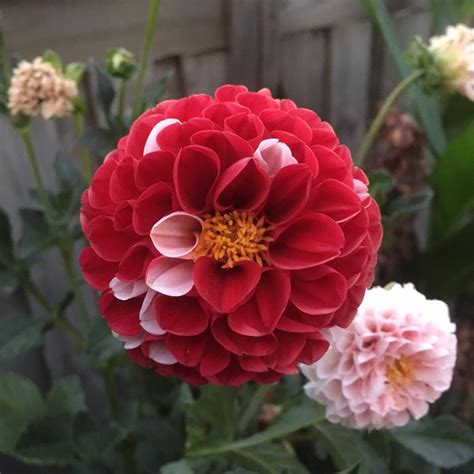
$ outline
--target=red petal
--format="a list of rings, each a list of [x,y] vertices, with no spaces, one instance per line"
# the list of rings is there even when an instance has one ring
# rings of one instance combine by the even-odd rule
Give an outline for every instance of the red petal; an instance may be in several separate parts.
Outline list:
[[[107,291],[99,298],[99,305],[101,313],[107,321],[110,328],[114,331],[123,336],[132,336],[137,335],[143,332],[139,320],[139,311],[144,298],[143,296],[142,296],[124,301],[116,299],[113,295],[111,291]]]
[[[237,355],[247,354],[248,355],[262,357],[271,354],[277,347],[277,340],[273,334],[266,335],[261,337],[250,337],[235,333],[229,328],[226,316],[220,316],[211,324],[212,332],[216,340],[227,350]]]
[[[257,115],[245,113],[241,113],[229,117],[225,120],[224,129],[232,132],[244,139],[248,141],[253,148],[256,148],[263,138],[265,131],[265,127]]]
[[[133,231],[132,221],[133,209],[130,201],[124,201],[117,206],[113,215],[113,221],[114,229],[118,231]]]
[[[134,244],[125,254],[120,262],[116,277],[123,281],[132,281],[144,279],[147,267],[151,261],[157,254],[157,253],[149,239],[145,239]]]
[[[184,148],[179,155],[176,161],[174,171],[174,179],[177,196],[180,204],[185,211],[194,214],[199,214],[205,211],[209,205],[209,193],[219,174],[220,166],[220,161],[218,156],[212,149],[197,145],[191,145]]]
[[[258,114],[263,110],[269,108],[274,108],[278,110],[278,105],[275,99],[273,99],[267,95],[253,92],[242,92],[236,96],[236,101],[240,104],[249,108],[253,113]]]
[[[320,184],[313,192],[308,207],[314,211],[325,214],[332,218],[337,222],[343,222],[348,220],[360,212],[362,207],[360,199],[352,188],[334,179],[327,179]]]
[[[125,149],[125,153],[138,159],[142,158],[144,147],[150,133],[155,125],[165,118],[162,114],[147,114],[145,113],[132,124],[126,143]]]
[[[322,315],[310,315],[299,310],[290,304],[285,313],[278,323],[277,329],[287,332],[306,333],[314,333],[317,329],[327,327],[333,318],[333,313]]]
[[[191,144],[191,138],[193,134],[199,131],[213,129],[214,125],[212,121],[204,118],[194,118],[182,124],[176,123],[168,126],[160,132],[157,138],[157,142],[160,148],[164,150],[168,150],[173,152],[178,153],[180,149]]]
[[[309,109],[303,108],[296,108],[289,111],[290,115],[296,116],[304,120],[311,128],[315,128],[321,124],[321,120],[319,116],[313,111]]]
[[[348,327],[353,320],[359,306],[360,305],[365,294],[366,289],[364,285],[359,286],[354,286],[349,289],[347,298],[344,304],[335,312],[334,317],[333,323],[338,326],[344,328]]]
[[[184,336],[193,336],[202,333],[207,327],[209,323],[209,314],[205,311],[196,298],[184,297],[169,297],[161,295],[154,300],[156,318],[158,323],[162,329],[172,334]]]
[[[212,99],[210,96],[203,94],[195,94],[175,101],[165,112],[166,117],[171,118],[176,118],[182,121],[188,120],[195,117],[201,117],[203,109],[207,107]]]
[[[363,242],[367,235],[369,223],[368,215],[366,209],[362,208],[360,212],[347,221],[340,224],[340,226],[344,234],[345,240],[345,244],[341,256],[344,256],[349,254]]]
[[[246,301],[259,282],[261,274],[261,267],[256,263],[249,261],[243,261],[236,264],[233,268],[227,269],[222,269],[222,264],[210,257],[203,257],[196,260],[193,270],[193,278],[195,286],[201,296],[214,308],[219,312],[228,313],[234,310]]]
[[[145,190],[135,202],[133,212],[133,225],[135,232],[141,235],[148,235],[153,225],[161,218],[172,212],[173,208],[173,196],[172,189],[167,183],[156,183]]]
[[[168,151],[155,151],[144,156],[138,163],[136,169],[136,184],[141,189],[146,188],[158,182],[163,182],[173,185],[173,168],[175,160],[175,155]]]
[[[117,203],[123,202],[121,201],[135,198],[139,193],[138,189],[135,183],[135,170],[137,161],[130,156],[120,161],[120,162],[113,172],[111,176],[109,189],[111,200]]]
[[[209,336],[206,332],[195,336],[181,336],[170,334],[167,336],[166,343],[167,347],[177,360],[182,364],[189,367],[194,367],[200,364],[203,357],[204,351],[208,342]]]
[[[239,386],[250,381],[255,375],[251,372],[247,372],[243,370],[240,365],[235,358],[224,370],[212,376],[209,376],[208,380],[212,383],[215,384],[231,386]]]
[[[245,158],[236,162],[223,172],[217,184],[214,194],[214,198],[215,208],[222,211],[230,208],[248,211],[254,211],[260,207],[264,202],[268,195],[270,185],[270,181],[267,175],[260,167],[253,158]]]
[[[88,201],[91,206],[98,209],[110,206],[112,203],[109,192],[110,182],[112,174],[117,166],[117,162],[114,160],[108,160],[99,167],[93,175],[90,187],[88,191]]]
[[[306,364],[311,364],[317,361],[326,353],[329,348],[329,344],[320,333],[313,335],[306,340],[306,344],[301,352],[298,356],[298,362]]]
[[[275,241],[270,246],[270,259],[275,266],[285,269],[299,269],[308,268],[331,260],[339,255],[344,244],[344,236],[340,228],[333,219],[322,214],[312,213],[303,216],[295,220],[287,227],[275,235]]]
[[[112,218],[105,216],[98,216],[90,222],[87,236],[91,246],[98,255],[104,259],[110,261],[119,261],[128,249],[138,238],[137,234],[127,231],[115,231]]]
[[[311,145],[320,145],[332,149],[339,145],[339,141],[333,129],[329,123],[325,122],[321,122],[321,123],[313,128],[313,137]]]
[[[302,334],[294,333],[288,333],[276,330],[275,333],[278,340],[278,348],[276,352],[277,360],[277,366],[275,370],[279,370],[290,365],[293,366],[296,364],[296,359],[303,348],[305,344],[307,336]]]
[[[204,146],[215,151],[220,158],[222,171],[226,169],[231,165],[242,158],[251,157],[253,154],[253,150],[249,143],[237,135],[231,132],[225,132],[214,130],[207,130],[195,133],[192,137],[193,144]]]
[[[332,178],[345,183],[351,185],[353,180],[350,167],[346,163],[339,155],[332,150],[323,146],[318,145],[310,147],[319,162],[319,168],[318,181],[322,182],[327,179]]]
[[[247,92],[248,90],[246,86],[240,85],[236,85],[226,84],[216,89],[215,94],[215,98],[220,101],[225,102],[230,101],[234,101],[237,95],[243,92]]]
[[[277,173],[273,179],[264,212],[268,221],[273,224],[282,224],[287,222],[295,217],[303,210],[307,203],[310,192],[312,180],[312,176],[306,165],[297,164],[284,167]]]
[[[215,341],[209,340],[204,353],[201,364],[199,368],[200,372],[204,377],[208,377],[216,374],[222,371],[227,367],[228,367],[231,361],[231,356],[229,352],[225,350]]]
[[[365,246],[357,248],[351,253],[343,257],[340,257],[330,262],[329,265],[340,273],[346,277],[348,289],[356,283],[360,275],[364,271],[369,258],[369,249]]]
[[[230,116],[239,113],[248,113],[251,111],[249,109],[234,102],[215,102],[210,105],[204,109],[203,114],[204,117],[207,118],[215,123],[219,129],[223,129],[224,125],[225,119]]]
[[[347,286],[345,278],[339,273],[327,265],[320,266],[292,272],[292,281],[291,300],[296,307],[302,311],[309,314],[324,314],[336,311],[344,302],[347,292]]]
[[[239,362],[242,368],[247,371],[256,372],[264,372],[268,371],[269,367],[266,358],[251,356],[245,355],[239,356]]]
[[[310,127],[303,119],[284,111],[277,109],[268,109],[261,112],[259,116],[262,121],[268,130],[271,132],[275,130],[280,130],[291,133],[300,139],[305,142],[310,142],[312,138],[312,131]]]
[[[277,324],[288,302],[290,291],[290,280],[287,272],[270,268],[263,272],[260,281],[252,298],[246,303],[230,314],[228,323],[232,330],[240,334],[250,336],[260,336],[271,333]]]
[[[79,262],[82,270],[83,276],[88,285],[99,291],[103,291],[109,288],[109,284],[112,278],[114,277],[118,267],[118,263],[107,261],[98,256],[91,247],[87,247],[80,253]]]

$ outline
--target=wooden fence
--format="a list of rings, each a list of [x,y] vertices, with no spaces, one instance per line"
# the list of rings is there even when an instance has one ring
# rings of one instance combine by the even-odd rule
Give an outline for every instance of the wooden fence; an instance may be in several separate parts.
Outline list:
[[[359,0],[163,0],[146,81],[149,85],[169,69],[175,74],[166,96],[175,97],[197,92],[211,92],[224,82],[242,83],[253,89],[268,87],[279,97],[289,96],[300,105],[314,109],[325,119],[330,121],[344,142],[351,147],[357,146],[377,103],[397,81],[397,75],[380,36],[371,25]],[[135,53],[139,52],[148,5],[146,0],[2,0],[0,8],[4,13],[8,48],[19,57],[32,58],[48,48],[56,50],[65,61],[84,60],[91,56],[100,62],[106,49],[112,46],[123,46]],[[87,370],[85,362],[75,356],[61,334],[54,332],[48,336],[45,350],[16,359],[12,367],[34,378],[45,387],[50,378],[78,372],[86,385],[89,402],[100,411],[103,401],[100,384]],[[0,206],[9,212],[18,233],[17,209],[29,205],[28,193],[32,180],[22,144],[4,119],[0,119]],[[405,46],[413,33],[428,37],[430,29],[428,0],[386,0],[400,39]],[[71,135],[67,120],[34,124],[33,135],[47,183],[52,184],[52,162],[56,149],[71,149]],[[34,267],[34,279],[52,300],[62,294],[63,269],[53,252]],[[0,300],[0,317],[38,309],[18,293]],[[73,307],[68,316],[76,322],[76,315]],[[87,294],[93,308],[93,294]]]

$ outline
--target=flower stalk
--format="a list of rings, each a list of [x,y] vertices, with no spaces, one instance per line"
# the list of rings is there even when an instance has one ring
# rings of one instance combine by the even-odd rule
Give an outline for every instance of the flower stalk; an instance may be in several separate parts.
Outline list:
[[[160,0],[151,0],[149,9],[148,18],[145,31],[143,48],[138,71],[138,75],[136,81],[133,105],[133,116],[134,120],[141,112],[142,106],[142,96],[145,73],[148,62],[152,40],[156,29],[156,24],[158,12],[160,4]]]
[[[357,152],[353,163],[360,168],[363,164],[367,155],[373,144],[383,124],[388,113],[398,98],[400,96],[420,79],[420,78],[424,73],[419,70],[414,71],[401,81],[392,91],[387,98],[373,121],[362,142]]]
[[[80,145],[79,150],[81,165],[82,174],[87,185],[90,183],[91,175],[91,163],[89,155],[87,150],[84,146]],[[80,113],[73,113],[73,122],[75,131],[78,138],[82,136],[84,132],[84,116]]]

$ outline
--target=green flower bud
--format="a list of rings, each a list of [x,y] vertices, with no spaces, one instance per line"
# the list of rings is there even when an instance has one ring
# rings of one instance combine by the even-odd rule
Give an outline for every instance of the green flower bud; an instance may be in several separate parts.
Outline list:
[[[106,53],[106,71],[111,75],[123,79],[128,80],[135,71],[136,69],[136,63],[133,54],[127,50],[123,48],[110,48]]]

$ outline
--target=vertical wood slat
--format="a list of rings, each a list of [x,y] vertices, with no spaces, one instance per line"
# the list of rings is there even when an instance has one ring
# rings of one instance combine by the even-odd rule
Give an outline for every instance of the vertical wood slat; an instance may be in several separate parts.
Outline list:
[[[227,72],[227,57],[225,52],[215,52],[196,56],[183,56],[181,60],[183,75],[185,94],[205,93],[212,95],[217,87],[221,86],[226,82]]]
[[[286,36],[281,39],[280,56],[280,72],[282,95],[295,101],[297,105],[315,110],[321,117],[326,118],[328,111],[327,91],[329,87],[327,69],[327,46],[326,35],[324,31],[304,32]]]
[[[371,34],[371,25],[366,21],[356,21],[336,26],[331,32],[331,41],[330,52],[331,56],[330,73],[331,82],[330,97],[330,120],[342,142],[353,150],[359,145],[366,128],[368,115],[369,82],[370,68]]]

